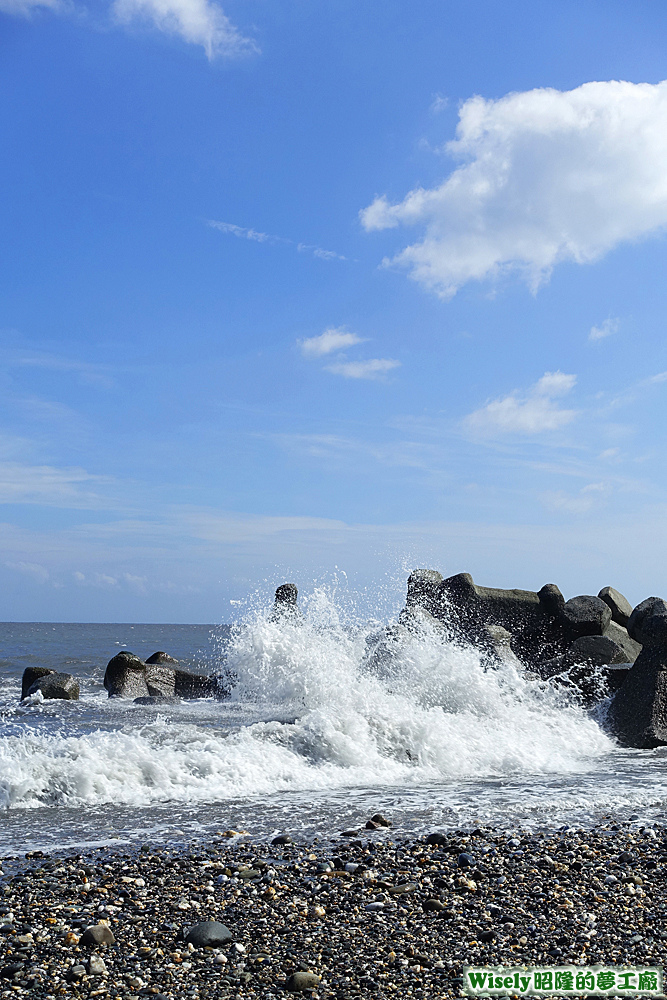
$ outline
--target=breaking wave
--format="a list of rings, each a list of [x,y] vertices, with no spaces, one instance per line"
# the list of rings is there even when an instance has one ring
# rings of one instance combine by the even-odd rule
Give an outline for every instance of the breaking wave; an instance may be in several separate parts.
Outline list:
[[[393,657],[378,667],[368,656],[374,628],[342,625],[334,606],[322,592],[310,600],[303,624],[277,623],[260,616],[233,630],[226,649],[225,671],[236,679],[229,702],[201,702],[158,711],[120,708],[100,691],[87,697],[63,722],[63,706],[28,706],[29,725],[11,724],[0,739],[0,804],[11,807],[118,805],[143,806],[166,802],[211,803],[270,795],[275,792],[397,787],[414,789],[462,780],[575,774],[589,770],[616,746],[584,710],[561,693],[527,675],[511,661],[490,665],[479,652],[426,629],[401,635],[393,644]]]

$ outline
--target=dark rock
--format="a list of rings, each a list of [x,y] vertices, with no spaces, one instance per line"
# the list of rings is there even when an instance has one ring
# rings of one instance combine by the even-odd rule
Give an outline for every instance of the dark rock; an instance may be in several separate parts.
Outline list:
[[[112,658],[107,665],[104,678],[104,686],[107,690],[110,697],[121,697],[128,698],[147,697],[150,693],[147,685],[144,662],[140,658],[128,651],[122,651]]]
[[[223,924],[217,921],[212,920],[199,923],[191,927],[187,932],[185,938],[186,944],[192,944],[194,948],[213,947],[218,947],[233,940],[232,932]]]
[[[650,597],[640,603],[632,612],[627,627],[630,638],[643,645],[652,642],[662,629],[662,623],[659,623],[657,629],[655,623],[647,628],[648,621],[653,618],[663,619],[667,618],[667,602],[660,598]]]
[[[295,584],[291,583],[281,584],[276,590],[275,597],[274,606],[269,616],[269,620],[274,622],[287,621],[296,622],[301,621],[303,616],[297,604],[298,590]]]
[[[294,972],[286,981],[285,987],[288,991],[295,992],[314,991],[319,985],[321,980],[319,976],[308,972]]]
[[[470,867],[475,864],[475,860],[473,856],[463,851],[458,857],[458,865],[463,868]]]
[[[484,943],[488,943],[496,939],[496,933],[493,929],[483,931],[478,934],[478,939]]]
[[[567,649],[566,658],[571,664],[586,663],[597,665],[624,663],[629,662],[625,650],[617,643],[607,636],[601,635],[584,635],[574,641]]]
[[[145,660],[145,664],[164,664],[176,667],[179,661],[163,651],[157,651]]]
[[[537,594],[541,606],[547,614],[554,616],[561,616],[565,603],[564,598],[559,588],[554,584],[545,584]]]
[[[569,599],[564,605],[562,616],[568,630],[573,638],[586,635],[602,635],[611,621],[611,609],[600,598],[588,595],[582,595]]]
[[[40,691],[45,699],[78,700],[80,692],[79,683],[71,674],[52,672],[37,679],[28,690],[28,696]]]
[[[521,590],[505,590],[477,586],[469,574],[464,573],[445,579],[441,585],[441,607],[439,614],[452,630],[464,640],[484,644],[485,636],[483,630],[485,626],[500,626],[512,635],[512,649],[522,659],[530,661],[555,655],[558,650],[555,646],[561,641],[565,624],[562,620],[563,597],[558,588],[553,584],[545,585],[539,593]]]
[[[164,662],[145,663],[140,658],[129,652],[123,651],[110,660],[105,673],[104,684],[110,696],[137,699],[145,699],[150,697],[171,699],[207,697],[217,693],[217,681],[213,678],[173,668]],[[154,653],[152,659],[159,655]]]
[[[486,624],[481,631],[481,643],[493,661],[498,662],[513,663],[516,667],[521,667],[521,663],[511,647],[512,635],[508,630],[498,625]]]
[[[615,693],[625,681],[631,669],[632,664],[628,663],[627,664],[609,665],[604,668],[605,679],[610,692]]]
[[[52,669],[44,667],[28,667],[24,672],[22,678],[22,684],[21,699],[25,698],[35,681],[50,674],[56,673]]]
[[[111,929],[107,926],[103,924],[97,924],[89,927],[85,930],[80,939],[80,945],[95,946],[106,945],[110,946],[115,944],[115,937]]]
[[[134,704],[147,706],[152,705],[175,705],[181,703],[181,699],[174,696],[173,697],[165,695],[150,695],[133,699]]]
[[[164,664],[155,662],[151,664],[145,663],[145,678],[149,695],[154,696],[160,696],[173,697],[175,694],[175,670]]]
[[[288,845],[293,843],[292,838],[288,834],[283,834],[275,837],[271,842],[272,846],[279,846]]]
[[[613,621],[626,628],[632,612],[632,607],[624,596],[612,587],[603,587],[597,596],[606,603],[611,609]]]
[[[645,645],[621,686],[611,701],[608,718],[610,726],[624,745],[640,748],[650,748],[667,744],[667,650],[659,647]]]
[[[188,699],[208,697],[212,696],[218,693],[218,684],[216,679],[205,675],[197,674],[178,669],[174,671],[175,677],[174,693],[178,697]]]
[[[431,833],[426,839],[426,844],[430,846],[440,846],[447,845],[448,839],[445,835],[438,833]]]
[[[437,570],[416,569],[409,575],[408,582],[406,604],[407,608],[419,607],[431,614],[437,616],[441,609],[442,588],[443,577]]]
[[[642,648],[641,644],[632,639],[625,628],[612,619],[605,630],[604,636],[613,640],[624,651],[625,657],[625,662],[634,663]]]
[[[391,827],[391,822],[385,818],[383,814],[377,813],[371,817],[371,821],[377,824],[382,827]]]
[[[429,898],[423,903],[423,907],[424,911],[429,912],[439,912],[443,911],[447,908],[445,904],[439,900],[434,898]]]
[[[380,828],[380,824],[377,823],[370,819],[365,823],[365,829],[371,830],[375,830]]]

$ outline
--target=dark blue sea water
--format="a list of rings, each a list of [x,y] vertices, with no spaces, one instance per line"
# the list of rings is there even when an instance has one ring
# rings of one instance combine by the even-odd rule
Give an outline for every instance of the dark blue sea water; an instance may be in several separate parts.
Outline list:
[[[376,810],[391,814],[394,836],[443,826],[456,827],[479,821],[505,827],[592,823],[604,816],[662,821],[667,802],[666,753],[622,750],[605,732],[603,717],[592,715],[509,664],[487,671],[476,652],[425,634],[406,641],[387,673],[368,670],[365,639],[377,623],[341,624],[335,607],[323,594],[310,601],[304,626],[278,625],[260,614],[240,626],[0,623],[0,854],[111,843],[186,841],[233,829],[264,838],[286,831],[296,838],[328,837],[361,823]],[[122,648],[144,657],[161,648],[177,658],[185,668],[207,673],[230,669],[237,681],[230,700],[205,699],[171,706],[141,706],[108,697],[102,682],[107,661]],[[42,665],[76,674],[81,684],[80,702],[19,701],[21,674],[28,665]]]

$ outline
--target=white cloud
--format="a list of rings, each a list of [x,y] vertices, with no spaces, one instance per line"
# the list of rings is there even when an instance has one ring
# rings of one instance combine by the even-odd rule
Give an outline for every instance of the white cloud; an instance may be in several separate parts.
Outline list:
[[[112,9],[117,21],[126,24],[138,19],[152,22],[154,26],[165,33],[179,35],[187,42],[203,46],[210,61],[216,56],[235,57],[259,51],[254,41],[243,36],[229,20],[219,5],[211,0],[115,0]]]
[[[80,468],[59,468],[51,466],[33,466],[10,462],[0,462],[0,503],[26,503],[69,508],[82,508],[97,507],[103,504],[102,498],[90,488],[97,487],[112,481],[107,478],[93,475]]]
[[[619,328],[619,320],[617,319],[608,318],[599,326],[593,326],[590,331],[588,339],[594,342],[599,341],[617,332]]]
[[[576,382],[576,376],[557,372],[547,373],[525,394],[515,391],[505,397],[490,402],[464,419],[463,424],[468,431],[483,435],[518,434],[530,435],[559,429],[572,421],[576,415],[575,410],[561,408],[556,400],[572,390]]]
[[[305,339],[298,342],[303,356],[310,358],[317,358],[362,343],[363,339],[353,333],[349,332],[343,327],[326,329],[321,335]]]
[[[208,224],[210,227],[227,234],[261,243],[267,242],[271,243],[280,242],[288,242],[279,237],[249,228],[239,226],[234,224],[221,221],[210,220]]]
[[[573,495],[562,491],[547,492],[542,494],[541,499],[545,507],[553,511],[577,515],[585,514],[602,505],[609,490],[607,484],[600,482],[589,484]]]
[[[208,226],[228,235],[232,235],[238,238],[245,239],[260,243],[265,243],[270,245],[281,244],[292,246],[300,253],[308,253],[319,259],[347,261],[345,256],[333,251],[324,249],[320,246],[292,240],[288,238],[267,233],[250,228],[242,227],[228,222],[213,220],[207,220]]]
[[[456,138],[446,146],[447,153],[464,162],[434,189],[415,188],[398,205],[381,196],[359,214],[367,231],[410,225],[423,227],[423,237],[383,263],[406,267],[411,277],[446,300],[468,281],[493,279],[513,270],[520,273],[534,291],[549,277],[554,266],[561,261],[594,262],[620,243],[657,233],[667,225],[667,81],[655,85],[614,81],[587,83],[567,93],[547,88],[511,94],[495,101],[476,96],[462,104]]]
[[[391,359],[368,359],[370,360],[349,362],[345,361],[326,366],[328,371],[346,378],[353,379],[380,380],[390,371],[400,366],[401,362]]]

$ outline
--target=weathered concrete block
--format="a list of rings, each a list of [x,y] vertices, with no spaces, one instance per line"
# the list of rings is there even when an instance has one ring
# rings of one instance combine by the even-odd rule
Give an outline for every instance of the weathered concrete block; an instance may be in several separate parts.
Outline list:
[[[71,674],[53,671],[36,679],[28,690],[28,696],[40,692],[45,699],[69,700],[78,700],[80,692],[79,683]]]
[[[612,620],[626,628],[632,611],[632,607],[624,596],[612,587],[607,586],[601,589],[597,596],[609,606],[612,613]]]

